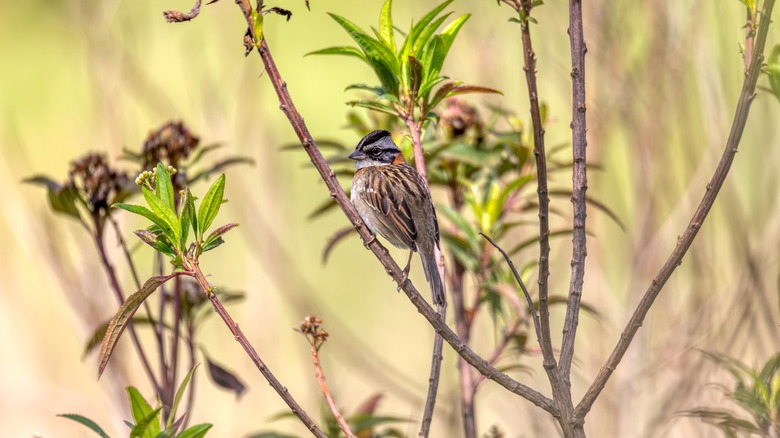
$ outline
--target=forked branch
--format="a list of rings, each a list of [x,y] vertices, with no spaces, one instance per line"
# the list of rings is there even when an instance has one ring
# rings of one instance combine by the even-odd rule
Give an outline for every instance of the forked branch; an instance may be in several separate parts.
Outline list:
[[[706,189],[702,199],[683,234],[678,238],[676,246],[658,273],[653,279],[621,335],[613,351],[575,410],[575,417],[584,419],[624,355],[652,305],[665,284],[675,270],[681,263],[708,214],[728,173],[739,145],[749,113],[751,103],[755,95],[756,85],[764,59],[763,55],[774,4],[774,0],[765,0],[760,16],[760,21],[748,69],[746,73],[729,135],[721,158]]]

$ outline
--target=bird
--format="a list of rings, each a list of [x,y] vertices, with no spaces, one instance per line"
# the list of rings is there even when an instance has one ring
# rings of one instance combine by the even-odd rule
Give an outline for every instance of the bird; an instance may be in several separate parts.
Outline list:
[[[398,287],[408,278],[411,262],[414,252],[420,255],[426,279],[430,286],[433,302],[439,306],[444,306],[446,301],[443,281],[440,275],[437,262],[437,257],[440,253],[438,224],[428,185],[423,178],[405,159],[401,151],[394,142],[390,133],[385,130],[375,130],[362,138],[348,158],[356,161],[356,168],[351,187],[351,200],[365,225],[375,234],[380,235],[396,247],[410,250],[403,280]]]

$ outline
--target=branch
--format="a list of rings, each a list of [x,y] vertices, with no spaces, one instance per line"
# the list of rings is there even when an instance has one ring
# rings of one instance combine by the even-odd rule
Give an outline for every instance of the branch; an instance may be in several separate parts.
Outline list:
[[[537,339],[543,355],[544,367],[551,381],[558,378],[554,371],[557,366],[552,345],[549,315],[548,296],[549,256],[550,250],[549,239],[550,235],[549,218],[549,199],[547,181],[547,172],[546,155],[544,141],[544,129],[540,111],[536,79],[536,59],[532,44],[528,18],[521,25],[524,60],[524,68],[528,90],[534,138],[534,150],[537,172],[537,186],[539,218],[539,272],[538,277],[540,318],[536,316],[533,304],[529,304],[534,317]],[[530,303],[530,297],[506,254],[491,240],[483,235],[487,240],[503,254],[505,259],[512,269],[527,298]],[[525,0],[522,5],[526,17],[530,17],[531,7],[531,1]]]
[[[213,293],[213,287],[210,285],[200,269],[198,260],[186,260],[191,265],[186,267],[191,271],[193,276],[207,295],[213,307],[225,323],[233,335],[236,341],[240,344],[270,385],[286,403],[292,411],[309,430],[311,433],[319,438],[327,438],[327,436],[323,433],[309,416],[295,400],[286,388],[279,381],[261,359],[254,348],[219,300],[216,294]]]
[[[315,375],[328,405],[339,426],[348,438],[357,438],[351,430],[340,411],[333,398],[326,381],[320,362],[318,353],[320,348],[328,338],[328,334],[324,329],[320,328],[322,321],[313,316],[309,316],[304,319],[297,331],[304,335],[311,345],[312,360],[315,368]]]
[[[706,189],[702,199],[683,234],[678,238],[676,246],[658,273],[653,279],[621,335],[613,351],[575,410],[575,416],[583,420],[623,357],[650,308],[665,284],[675,270],[681,263],[708,214],[728,173],[739,145],[749,113],[751,103],[755,95],[756,84],[764,58],[763,54],[767,37],[774,0],[765,0],[755,43],[753,55],[743,83],[730,133],[721,158]]]
[[[585,225],[586,219],[586,193],[587,187],[586,154],[587,141],[586,136],[585,71],[585,55],[587,51],[583,34],[582,5],[580,0],[569,0],[569,30],[572,65],[571,75],[572,79],[572,142],[573,164],[572,184],[573,224],[573,243],[571,264],[572,268],[562,340],[560,359],[560,375],[569,385],[570,373],[576,335],[584,277],[585,259],[587,254]]]
[[[441,368],[441,364],[443,356],[443,338],[437,333],[434,338],[434,343],[431,361],[431,368],[428,389],[420,431],[418,435],[421,438],[427,438],[429,434],[437,396]],[[446,321],[446,305],[439,307],[439,313],[442,321]]]
[[[423,298],[411,282],[405,279],[401,269],[392,258],[388,252],[362,222],[357,212],[339,183],[334,172],[328,165],[317,147],[300,114],[297,110],[288,92],[287,87],[276,66],[265,39],[260,42],[258,50],[269,78],[279,99],[280,107],[290,122],[306,152],[325,183],[331,195],[354,227],[367,248],[372,251],[388,273],[401,288],[415,307],[454,350],[478,371],[513,393],[521,396],[551,413],[557,412],[557,408],[549,398],[527,386],[520,383],[491,366],[460,340]],[[249,26],[249,31],[253,33],[250,0],[239,0],[237,3],[241,9]]]

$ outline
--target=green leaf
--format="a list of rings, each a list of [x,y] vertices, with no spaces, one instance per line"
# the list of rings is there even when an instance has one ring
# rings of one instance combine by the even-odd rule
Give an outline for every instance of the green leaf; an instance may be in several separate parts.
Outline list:
[[[206,252],[216,248],[224,243],[225,243],[224,239],[220,237],[215,237],[217,238],[210,238],[206,239],[202,245],[201,250],[201,252],[205,253]]]
[[[208,431],[213,425],[206,423],[195,425],[183,431],[176,437],[178,438],[201,438],[205,436]]]
[[[93,421],[83,416],[76,414],[58,414],[57,416],[69,419],[85,426],[94,432],[102,438],[109,438],[109,437],[102,428]]]
[[[357,101],[353,101],[347,102],[347,105],[354,107],[360,107],[365,108],[384,113],[392,115],[397,117],[398,115],[393,108],[383,104],[372,101],[361,100]]]
[[[168,205],[171,210],[175,210],[174,197],[174,191],[169,172],[161,163],[158,163],[156,167],[156,193],[158,197]]]
[[[152,277],[145,282],[141,289],[130,296],[122,305],[109,323],[107,330],[102,342],[101,350],[99,355],[100,359],[98,374],[98,378],[101,376],[121,335],[132,317],[140,306],[159,286],[180,273],[174,273],[169,275]]]
[[[174,421],[180,401],[195,372],[199,365],[200,364],[196,364],[187,374],[177,390],[171,410],[167,422],[166,427],[171,427]]]
[[[453,12],[449,12],[435,20],[435,21],[428,26],[426,26],[420,34],[415,42],[411,52],[412,55],[417,57],[421,56],[429,41],[435,32],[452,13]]]
[[[379,33],[381,41],[389,48],[393,54],[396,50],[394,36],[393,24],[391,12],[392,6],[392,0],[386,0],[382,8],[380,16],[380,26]]]
[[[307,53],[303,56],[316,55],[341,55],[355,57],[367,62],[367,59],[363,52],[358,49],[354,47],[346,46],[336,46],[315,51]]]
[[[440,35],[436,35],[431,40],[423,53],[422,62],[424,66],[425,74],[425,81],[432,80],[438,77],[443,65],[444,57],[442,42]]]
[[[131,437],[154,438],[160,431],[159,421],[152,421],[158,418],[161,408],[153,409],[150,404],[146,401],[137,389],[132,386],[127,386],[127,390],[131,404],[132,412],[136,424],[130,434]]]
[[[200,227],[199,234],[200,232],[199,239],[201,239],[204,232],[209,228],[219,211],[223,199],[225,183],[225,176],[223,173],[211,186],[201,202],[197,215]]]
[[[166,236],[161,234],[161,231],[157,233],[147,230],[136,230],[134,233],[145,243],[152,247],[157,251],[170,257],[176,257],[176,251]]]
[[[80,199],[78,192],[72,187],[64,186],[45,176],[38,175],[24,180],[27,183],[42,185],[47,187],[47,195],[50,206],[52,210],[72,217],[80,221],[82,220],[75,201]]]
[[[415,46],[418,39],[430,22],[450,4],[451,4],[453,0],[447,0],[427,13],[418,23],[413,25],[411,30],[407,39],[411,42],[410,48]]]
[[[182,199],[182,206],[180,218],[180,225],[182,232],[182,236],[180,246],[181,248],[185,248],[187,243],[190,228],[192,220],[192,217],[194,213],[194,209],[191,209],[189,200],[190,194],[188,190]]]
[[[165,235],[173,235],[173,232],[167,222],[148,209],[142,206],[120,203],[111,205],[114,208],[118,208],[136,214],[143,216],[155,224]]]
[[[379,41],[373,38],[353,23],[343,17],[330,13],[329,14],[350,36],[358,45],[363,52],[368,62],[383,85],[390,92],[395,92],[398,88],[398,82],[397,78],[398,64],[395,54]]]
[[[187,191],[187,204],[189,211],[190,216],[190,220],[194,235],[198,237],[199,223],[197,212],[195,208],[194,199],[195,199],[188,186]]]
[[[470,17],[470,14],[466,14],[461,16],[451,23],[439,34],[442,39],[444,51],[444,55],[447,55],[455,39],[461,28]]]
[[[352,431],[356,434],[361,434],[361,432],[367,432],[371,430],[376,426],[392,423],[401,423],[410,422],[411,420],[398,417],[384,416],[375,416],[369,413],[361,413],[354,415],[347,419],[350,424],[352,424]]]
[[[180,243],[182,234],[181,225],[178,216],[174,210],[168,205],[166,201],[161,200],[156,194],[145,187],[142,187],[142,192],[146,201],[154,214],[164,222],[165,227],[161,227],[164,233],[175,247],[180,248]]]

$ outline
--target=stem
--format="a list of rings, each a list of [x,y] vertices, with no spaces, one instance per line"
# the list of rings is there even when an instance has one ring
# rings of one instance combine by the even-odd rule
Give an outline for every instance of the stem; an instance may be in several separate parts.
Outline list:
[[[316,377],[327,403],[339,426],[348,438],[357,438],[351,430],[349,426],[341,413],[332,396],[326,381],[321,365],[318,354],[318,349],[313,343],[311,347],[312,360],[314,365]]]
[[[585,67],[585,56],[587,49],[584,38],[581,0],[569,0],[569,30],[572,66],[571,76],[572,80],[572,142],[573,164],[571,201],[573,205],[573,243],[571,264],[572,270],[569,288],[559,364],[561,377],[570,387],[570,371],[573,355],[584,279],[585,259],[587,252],[585,227],[586,219],[586,194],[587,186],[586,153],[587,142],[586,135]]]
[[[421,143],[421,126],[422,122],[416,121],[414,120],[413,115],[410,114],[404,118],[405,123],[411,135],[415,166],[417,171],[423,178],[427,186],[428,183],[427,173],[423,151]]]
[[[109,259],[105,248],[103,226],[96,220],[94,239],[100,258],[102,264],[108,276],[111,287],[120,306],[123,304],[125,299],[120,286],[115,270]],[[149,379],[157,394],[162,394],[161,388],[155,376],[145,352],[139,340],[132,320],[130,320],[127,327],[144,369]]]
[[[461,414],[464,436],[468,438],[475,438],[477,434],[476,429],[474,400],[474,377],[471,368],[463,357],[459,357],[457,365],[460,390]],[[466,270],[464,266],[453,257],[455,261],[453,265],[453,273],[451,277],[452,301],[455,319],[455,329],[458,336],[466,346],[470,341],[470,334],[469,319],[466,313],[463,281]]]
[[[511,340],[517,332],[520,327],[522,321],[518,317],[506,330],[501,340],[495,348],[488,361],[489,364],[494,365],[503,353]],[[480,374],[474,381],[474,388],[475,392],[485,380],[485,376]]]
[[[173,336],[171,340],[170,351],[170,365],[168,370],[169,392],[167,395],[167,405],[164,400],[163,406],[165,412],[169,412],[175,393],[177,385],[176,381],[178,364],[180,334],[181,326],[181,290],[182,280],[178,276],[174,281],[173,310],[174,310],[173,327]]]
[[[443,339],[440,335],[435,334],[434,339],[434,343],[431,360],[431,368],[427,396],[420,430],[418,437],[423,438],[427,438],[429,434],[435,407],[441,369],[441,364],[443,356]],[[439,307],[439,314],[442,320],[446,320],[446,305]]]
[[[313,435],[322,438],[328,437],[323,433],[309,416],[290,394],[287,388],[283,386],[261,359],[256,351],[227,311],[222,304],[200,269],[198,260],[188,260],[188,267],[194,277],[207,295],[212,305],[215,310],[223,320],[233,335],[235,339],[243,348],[255,365],[271,386],[290,408],[293,414],[297,416]]]
[[[196,364],[196,355],[194,338],[195,332],[195,327],[191,320],[187,322],[187,343],[189,359],[189,369],[193,369]],[[188,390],[187,404],[184,412],[191,412],[194,405],[195,396],[196,378],[193,377],[190,382]],[[186,431],[190,418],[189,414],[185,419],[181,429]]]
[[[765,0],[763,6],[752,58],[743,83],[730,133],[720,160],[697,208],[683,234],[678,238],[676,246],[662,267],[652,281],[622,333],[614,349],[575,410],[575,417],[584,419],[623,357],[650,308],[665,284],[675,270],[681,263],[708,214],[729,171],[740,142],[749,113],[761,67],[764,59],[764,52],[774,0]]]
[[[540,111],[536,75],[536,59],[532,44],[528,19],[521,24],[522,43],[524,58],[524,69],[528,91],[534,138],[534,152],[537,172],[537,183],[539,230],[539,272],[537,281],[539,288],[539,309],[540,317],[536,317],[534,307],[531,303],[530,309],[533,315],[537,337],[543,356],[543,365],[553,385],[553,380],[558,380],[556,370],[557,366],[551,340],[550,318],[548,300],[549,256],[550,250],[549,201],[546,156],[544,137],[545,133]],[[531,8],[530,1],[525,0],[521,6],[525,12],[526,17],[530,17]],[[488,239],[490,243],[500,251],[512,268],[511,262],[503,251],[495,243]],[[516,278],[523,288],[526,298],[531,299],[524,286],[515,272]]]

